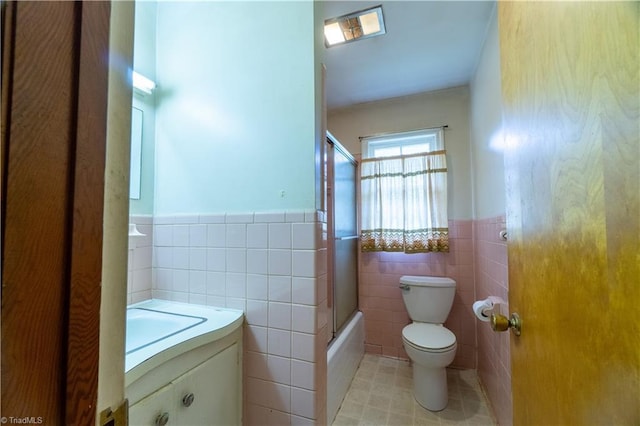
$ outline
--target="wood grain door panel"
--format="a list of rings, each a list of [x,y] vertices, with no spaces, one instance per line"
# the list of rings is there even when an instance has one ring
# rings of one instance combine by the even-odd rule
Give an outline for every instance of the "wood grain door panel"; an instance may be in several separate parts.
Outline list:
[[[518,312],[523,320],[522,336],[511,338],[514,425],[638,424],[640,420],[640,264],[640,52],[639,36],[640,10],[638,2],[498,2],[506,153],[507,203],[510,310]]]
[[[108,53],[110,2],[63,2],[3,2],[3,60],[2,95],[3,113],[2,142],[2,344],[2,417],[40,417],[45,424],[94,424],[97,387],[102,229],[106,127]]]

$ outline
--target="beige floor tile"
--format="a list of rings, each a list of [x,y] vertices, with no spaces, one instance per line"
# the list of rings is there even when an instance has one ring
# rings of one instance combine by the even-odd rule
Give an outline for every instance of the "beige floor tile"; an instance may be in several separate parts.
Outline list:
[[[388,393],[371,393],[366,405],[368,409],[369,407],[378,409],[386,411],[389,411],[391,400],[391,394],[387,392]]]
[[[413,424],[415,426],[439,426],[440,424],[439,420],[438,419],[434,420],[415,418],[414,417]]]
[[[410,415],[412,418],[414,415],[414,400],[412,392],[399,390],[392,395],[390,406],[390,410],[392,413]]]
[[[372,364],[377,365],[381,357],[377,355],[369,354],[365,354],[362,361],[361,360],[361,365],[364,364]]]
[[[358,370],[354,378],[356,378],[363,381],[371,383],[373,380],[375,376],[375,371],[362,371]]]
[[[367,407],[363,413],[359,421],[359,425],[386,425],[389,414],[388,410],[384,410],[371,407]]]
[[[389,374],[378,372],[374,375],[373,381],[374,385],[381,385],[386,387],[390,387],[394,385],[395,379],[395,374]]]
[[[388,426],[408,426],[413,425],[413,417],[409,415],[390,413],[387,423]]]
[[[438,417],[440,418],[441,422],[460,422],[464,423],[468,417],[464,412],[461,407],[457,409],[447,406],[445,409],[437,413]]]
[[[478,426],[494,426],[495,424],[491,417],[482,415],[477,415],[470,417],[466,420],[469,425]]]
[[[413,396],[413,382],[411,365],[407,361],[366,354],[361,362],[358,370],[333,424],[335,426],[361,425],[365,426],[427,426],[442,425],[491,426],[495,425],[487,405],[485,397],[481,391],[475,370],[466,370],[448,369],[447,376],[449,399],[447,407],[440,412],[432,412],[419,405]]]
[[[395,365],[391,365],[379,364],[378,366],[377,373],[395,375],[397,370],[397,368]]]
[[[408,362],[403,362],[398,368],[396,374],[403,377],[412,378],[412,374],[413,372],[411,366]]]
[[[440,419],[436,413],[427,410],[421,406],[416,402],[414,406],[414,418],[416,419],[434,422],[439,423]]]
[[[356,426],[359,424],[359,420],[356,418],[352,418],[348,416],[339,413],[336,417],[332,425],[335,426]]]
[[[398,375],[395,376],[394,386],[397,388],[401,389],[412,390],[413,388],[413,381],[411,377],[406,377]]]
[[[481,388],[478,381],[477,374],[475,370],[457,370],[459,377],[458,385],[462,388],[470,388],[478,390]]]
[[[365,404],[355,402],[346,400],[341,405],[339,413],[351,418],[359,419],[364,411]]]
[[[440,411],[442,412],[451,411],[456,411],[463,412],[463,403],[461,400],[449,399],[447,405],[444,410]]]
[[[361,390],[368,392],[371,390],[372,385],[372,381],[361,378],[355,376],[350,386],[350,389],[354,389]]]
[[[401,362],[402,361],[394,358],[382,357],[384,356],[378,356],[378,364],[380,365],[397,366],[399,362]]]
[[[357,389],[349,389],[345,397],[345,400],[350,402],[359,403],[364,405],[367,401],[371,392]]]
[[[461,399],[466,400],[472,400],[479,401],[479,402],[483,400],[483,396],[481,391],[482,390],[473,388],[459,387],[459,393],[461,397]]]

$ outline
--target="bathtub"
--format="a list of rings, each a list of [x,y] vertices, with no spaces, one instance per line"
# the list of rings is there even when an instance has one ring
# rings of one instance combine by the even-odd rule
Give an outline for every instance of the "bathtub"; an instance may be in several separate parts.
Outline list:
[[[345,396],[362,358],[364,354],[364,343],[365,337],[363,315],[360,311],[357,311],[346,324],[329,346],[327,354],[327,394],[327,416],[328,424],[332,423]]]
[[[242,382],[242,334],[243,312],[239,310],[212,307],[159,300],[150,300],[130,305],[127,310],[127,324],[125,366],[125,393],[130,405],[130,424],[153,424],[158,413],[170,415],[175,424],[188,421],[181,418],[188,411],[190,422],[193,418],[208,419],[216,418],[220,424],[235,424],[241,420]],[[175,408],[172,401],[185,394],[195,393],[195,401],[188,410]]]

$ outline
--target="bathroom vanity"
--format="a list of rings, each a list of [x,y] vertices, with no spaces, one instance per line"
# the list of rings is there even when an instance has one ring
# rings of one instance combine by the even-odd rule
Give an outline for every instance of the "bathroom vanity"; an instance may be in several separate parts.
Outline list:
[[[127,314],[127,349],[125,375],[126,396],[129,401],[129,424],[134,426],[143,425],[229,425],[242,423],[242,311],[156,300],[152,300],[129,306]]]

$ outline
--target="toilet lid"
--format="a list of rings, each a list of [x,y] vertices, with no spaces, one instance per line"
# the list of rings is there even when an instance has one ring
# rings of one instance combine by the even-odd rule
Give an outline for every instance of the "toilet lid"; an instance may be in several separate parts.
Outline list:
[[[413,323],[403,328],[402,332],[403,338],[413,345],[427,349],[440,350],[453,346],[456,342],[456,337],[452,332],[443,326],[433,324],[419,323]]]

